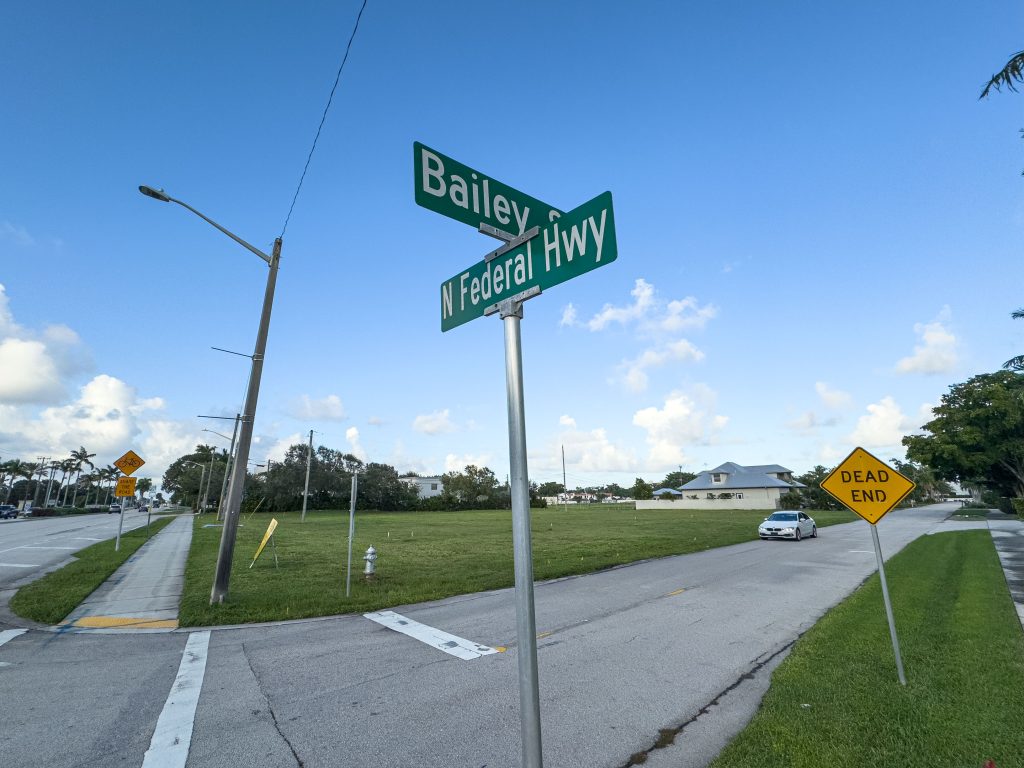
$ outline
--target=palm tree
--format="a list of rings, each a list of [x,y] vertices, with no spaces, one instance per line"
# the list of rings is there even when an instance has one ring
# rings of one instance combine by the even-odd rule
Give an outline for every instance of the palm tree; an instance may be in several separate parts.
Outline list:
[[[1014,371],[1024,371],[1024,355],[1018,355],[1005,362],[1003,365],[1003,369]],[[1020,309],[1011,313],[1011,317],[1014,319],[1020,319],[1024,318],[1024,309]]]
[[[1009,91],[1017,91],[1015,83],[1024,83],[1024,51],[1020,51],[1012,56],[1002,70],[991,77],[978,98],[986,98],[992,89],[999,91],[1005,86]]]
[[[35,465],[28,462],[18,462],[18,466],[14,473],[15,476],[25,478],[26,482],[22,502],[27,502],[29,494],[29,488],[36,469]]]
[[[71,458],[60,461],[60,468],[62,472],[62,476],[58,490],[58,496],[60,496],[60,490],[64,489],[62,505],[67,505],[67,497],[69,486],[65,484],[65,480],[70,473],[74,472],[75,466],[75,461]]]
[[[136,492],[140,498],[140,502],[144,500],[145,494],[151,490],[154,481],[150,478],[140,478],[136,485]]]
[[[113,465],[109,465],[101,471],[107,484],[105,499],[104,503],[108,503],[112,490],[112,484],[121,474],[119,469]]]
[[[81,478],[81,473],[84,466],[87,465],[91,468],[94,468],[94,464],[89,460],[97,454],[89,454],[83,445],[79,450],[71,452],[71,457],[75,462],[75,468],[77,472],[77,476],[75,485],[75,489],[72,501],[72,506],[76,506],[78,487],[78,483]]]
[[[5,503],[9,502],[11,492],[12,492],[17,469],[20,463],[18,460],[9,460],[0,465],[0,485],[5,485]],[[10,485],[5,484],[8,479],[10,479]]]

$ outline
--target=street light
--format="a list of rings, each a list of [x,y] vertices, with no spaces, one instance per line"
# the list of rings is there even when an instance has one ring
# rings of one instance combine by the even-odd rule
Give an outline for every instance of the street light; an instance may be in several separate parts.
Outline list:
[[[251,442],[274,294],[282,247],[282,237],[275,238],[271,256],[266,254],[240,238],[187,204],[168,195],[164,191],[143,185],[138,190],[144,195],[163,202],[173,202],[187,209],[265,261],[269,267],[261,316],[256,339],[246,397],[241,420],[237,453],[232,470],[225,516],[211,596],[210,604],[223,603],[227,596],[239,515]]]
[[[217,521],[221,521],[221,513],[225,497],[227,486],[230,466],[233,458],[238,429],[238,425],[240,418],[240,414],[236,414],[233,434],[230,438],[223,434],[213,430],[205,429],[202,431],[210,432],[230,441],[230,446],[226,462],[225,470],[222,481],[222,487],[218,498]]]
[[[197,505],[201,503],[200,498],[202,491],[206,470],[205,465],[194,461],[186,460],[181,463],[200,467],[201,471],[201,477],[199,486],[197,492],[196,501],[197,499]],[[200,506],[199,510],[201,514],[202,510]]]

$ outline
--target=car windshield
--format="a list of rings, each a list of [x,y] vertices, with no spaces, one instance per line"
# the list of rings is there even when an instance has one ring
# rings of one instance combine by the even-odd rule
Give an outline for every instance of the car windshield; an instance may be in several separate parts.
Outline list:
[[[782,513],[775,513],[770,516],[767,520],[774,521],[797,521],[797,512],[784,512]]]

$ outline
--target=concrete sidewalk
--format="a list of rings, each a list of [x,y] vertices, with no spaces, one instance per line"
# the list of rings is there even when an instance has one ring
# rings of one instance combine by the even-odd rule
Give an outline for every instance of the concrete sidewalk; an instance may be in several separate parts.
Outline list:
[[[129,630],[133,631],[164,632],[176,629],[178,625],[178,606],[183,590],[184,572],[192,535],[194,516],[190,514],[178,517],[146,543],[62,622],[62,630],[76,632],[112,632]]]
[[[1008,587],[1023,628],[1024,628],[1024,521],[1005,517],[999,520],[990,518],[988,522],[993,541],[1003,568]]]

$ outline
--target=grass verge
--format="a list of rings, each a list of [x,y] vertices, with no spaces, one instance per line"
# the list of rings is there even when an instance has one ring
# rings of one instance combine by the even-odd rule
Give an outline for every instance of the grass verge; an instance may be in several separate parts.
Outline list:
[[[348,514],[336,511],[310,513],[302,524],[297,513],[276,514],[279,526],[275,535],[280,566],[276,568],[270,546],[252,569],[248,567],[271,517],[263,513],[244,520],[238,532],[228,602],[215,606],[208,605],[221,528],[211,527],[212,515],[197,517],[187,566],[179,619],[181,627],[279,620],[372,610],[513,585],[511,512],[507,509],[457,512],[357,513],[351,598],[344,598]],[[766,514],[762,511],[636,510],[618,505],[532,509],[534,575],[539,580],[589,572],[638,560],[699,551],[756,539],[756,528]],[[363,555],[370,544],[378,550],[378,578],[369,584],[362,579]],[[857,520],[851,512],[813,512],[818,527]]]
[[[153,521],[148,534],[145,526],[122,534],[120,550],[115,552],[113,539],[91,545],[74,554],[76,561],[21,588],[10,601],[10,609],[19,616],[47,624],[56,624],[60,622],[111,575],[154,534],[170,523],[171,518]]]
[[[752,722],[712,763],[711,768],[871,768],[882,765],[906,768],[955,768],[981,766],[991,759],[1000,768],[1024,765],[1024,729],[1020,728],[1024,702],[1024,637],[988,530],[924,535],[885,565],[908,685],[899,686],[877,574],[805,634],[773,675],[771,686]]]

